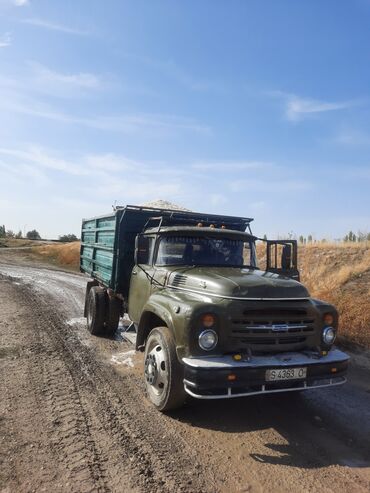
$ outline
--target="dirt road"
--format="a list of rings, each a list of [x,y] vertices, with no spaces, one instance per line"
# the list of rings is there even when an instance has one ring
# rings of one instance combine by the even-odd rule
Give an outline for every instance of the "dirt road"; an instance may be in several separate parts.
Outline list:
[[[104,492],[186,492],[337,491],[364,492],[370,489],[370,369],[356,366],[351,369],[349,384],[338,388],[208,403],[191,400],[184,409],[168,415],[158,414],[145,399],[141,377],[142,358],[133,354],[132,347],[118,333],[114,340],[96,338],[89,335],[82,318],[85,278],[79,275],[34,266],[18,265],[0,252],[0,488],[1,493],[38,491],[69,492],[99,491]]]

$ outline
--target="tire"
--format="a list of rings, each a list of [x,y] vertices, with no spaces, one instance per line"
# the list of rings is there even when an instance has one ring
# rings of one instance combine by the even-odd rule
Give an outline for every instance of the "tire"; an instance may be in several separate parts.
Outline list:
[[[113,336],[117,330],[121,313],[122,305],[122,301],[117,298],[113,297],[109,298],[107,294],[106,300],[107,306],[105,324],[105,332],[107,336]]]
[[[106,300],[106,293],[104,289],[98,286],[94,286],[90,289],[87,301],[87,325],[89,332],[93,335],[99,336],[104,334],[105,330]]]
[[[183,367],[179,362],[177,357],[174,340],[171,331],[166,327],[154,328],[150,333],[146,343],[144,359],[144,376],[147,394],[149,399],[156,408],[160,411],[169,411],[180,407],[184,404],[186,395],[183,384]]]
[[[96,286],[98,286],[98,284],[96,280],[92,280],[87,282],[85,294],[84,314],[85,319],[87,316],[88,297],[91,287]]]

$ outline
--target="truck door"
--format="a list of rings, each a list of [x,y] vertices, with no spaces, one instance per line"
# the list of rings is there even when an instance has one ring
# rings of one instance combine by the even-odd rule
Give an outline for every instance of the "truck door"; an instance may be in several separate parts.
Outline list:
[[[138,323],[142,314],[142,310],[148,299],[151,293],[152,285],[152,280],[154,273],[154,269],[152,261],[155,239],[156,238],[143,235],[138,235],[136,243],[136,258],[137,260],[133,268],[131,275],[128,303],[128,312],[130,319],[136,323]],[[139,248],[141,251],[137,252]]]
[[[297,256],[297,240],[266,240],[266,270],[272,272],[290,277],[298,281],[299,281],[300,277],[298,269]]]

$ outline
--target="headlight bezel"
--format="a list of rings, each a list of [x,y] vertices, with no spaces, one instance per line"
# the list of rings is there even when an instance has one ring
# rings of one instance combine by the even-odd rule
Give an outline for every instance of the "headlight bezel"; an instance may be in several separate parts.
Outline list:
[[[218,343],[218,335],[216,331],[212,329],[208,328],[201,331],[198,337],[198,344],[201,349],[205,351],[210,351],[214,350]],[[211,333],[214,337],[214,341],[211,346],[207,347],[204,343],[204,338]]]
[[[325,345],[330,346],[332,346],[334,343],[336,339],[336,331],[334,327],[330,326],[326,326],[323,330],[322,335],[322,339]],[[332,333],[332,339],[330,340],[327,339],[327,336],[329,332]]]

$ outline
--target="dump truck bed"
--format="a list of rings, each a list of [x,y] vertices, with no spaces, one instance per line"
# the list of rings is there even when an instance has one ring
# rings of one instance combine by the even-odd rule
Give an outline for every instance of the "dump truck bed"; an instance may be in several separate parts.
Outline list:
[[[208,226],[212,224],[216,227],[223,227],[239,231],[245,231],[252,219],[248,218],[198,213],[183,211],[135,206],[128,205],[124,207],[119,207],[110,214],[83,220],[81,236],[80,271],[88,274],[106,287],[111,289],[127,298],[131,273],[134,265],[135,237],[147,227],[158,227],[158,232],[163,225],[194,225],[198,223]]]

